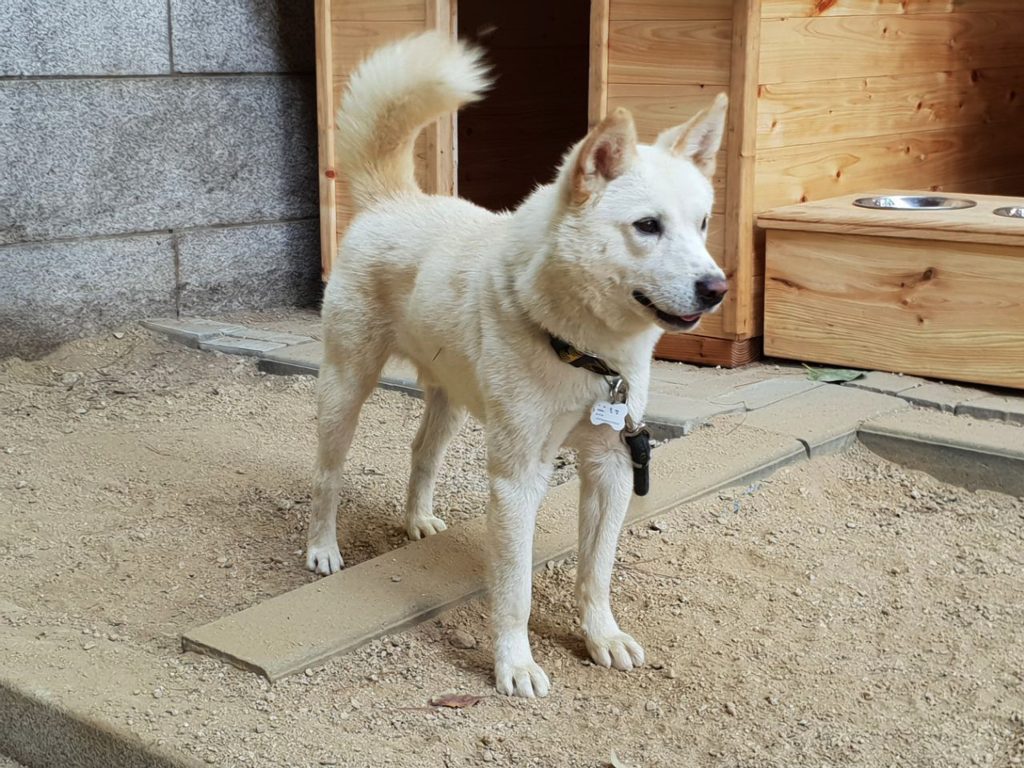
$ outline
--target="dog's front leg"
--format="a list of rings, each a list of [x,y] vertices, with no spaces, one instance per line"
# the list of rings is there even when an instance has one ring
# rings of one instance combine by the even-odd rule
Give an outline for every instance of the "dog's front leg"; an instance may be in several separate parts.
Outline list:
[[[583,637],[594,663],[626,671],[644,664],[643,648],[628,634],[620,630],[610,607],[610,583],[618,539],[632,493],[632,467],[629,454],[619,435],[608,426],[581,425],[573,434],[572,443],[578,448],[578,471],[581,485],[578,526],[579,550],[576,593]]]
[[[531,603],[532,554],[534,530],[537,511],[546,490],[551,470],[541,459],[539,449],[532,457],[520,449],[510,452],[500,438],[489,441],[488,466],[491,486],[488,513],[489,570],[495,650],[495,675],[497,688],[501,693],[526,697],[547,696],[550,682],[543,670],[534,662],[528,636],[528,625]]]

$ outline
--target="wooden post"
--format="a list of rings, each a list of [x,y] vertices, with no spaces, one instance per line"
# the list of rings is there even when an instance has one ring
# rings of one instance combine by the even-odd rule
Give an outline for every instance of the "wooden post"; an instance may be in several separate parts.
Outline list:
[[[337,254],[337,221],[334,122],[335,107],[334,103],[332,65],[333,55],[331,33],[331,0],[315,0],[315,25],[316,33],[315,48],[317,88],[317,118],[319,157],[318,164],[322,276],[325,281]]]

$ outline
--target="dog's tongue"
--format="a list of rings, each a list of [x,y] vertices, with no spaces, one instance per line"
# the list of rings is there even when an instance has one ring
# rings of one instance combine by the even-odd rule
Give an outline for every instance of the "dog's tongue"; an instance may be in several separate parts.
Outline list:
[[[700,319],[701,315],[699,314],[695,314],[693,315],[684,315],[679,317],[684,321],[688,323],[695,322]]]

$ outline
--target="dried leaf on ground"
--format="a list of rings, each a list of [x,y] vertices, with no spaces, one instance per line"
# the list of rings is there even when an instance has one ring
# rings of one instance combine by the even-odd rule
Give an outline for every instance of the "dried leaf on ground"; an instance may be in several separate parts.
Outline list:
[[[829,368],[814,368],[805,364],[808,380],[824,382],[847,382],[855,380],[864,376],[864,371],[851,369]]]

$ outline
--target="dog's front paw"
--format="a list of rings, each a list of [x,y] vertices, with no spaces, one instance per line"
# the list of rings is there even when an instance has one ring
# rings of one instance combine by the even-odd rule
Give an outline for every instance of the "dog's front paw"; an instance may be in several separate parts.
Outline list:
[[[604,667],[627,671],[644,665],[644,650],[631,635],[620,631],[610,634],[596,637],[587,636],[585,640],[589,654],[595,663]]]
[[[337,542],[320,545],[315,543],[308,546],[306,564],[308,569],[322,575],[328,575],[338,572],[344,565]]]
[[[527,663],[515,664],[497,662],[495,667],[496,687],[500,693],[510,696],[517,696],[526,698],[545,697],[549,694],[550,686],[549,680],[545,672],[530,659]]]
[[[416,541],[446,530],[447,527],[444,521],[439,518],[432,516],[410,518],[407,522],[407,533],[410,540]]]

